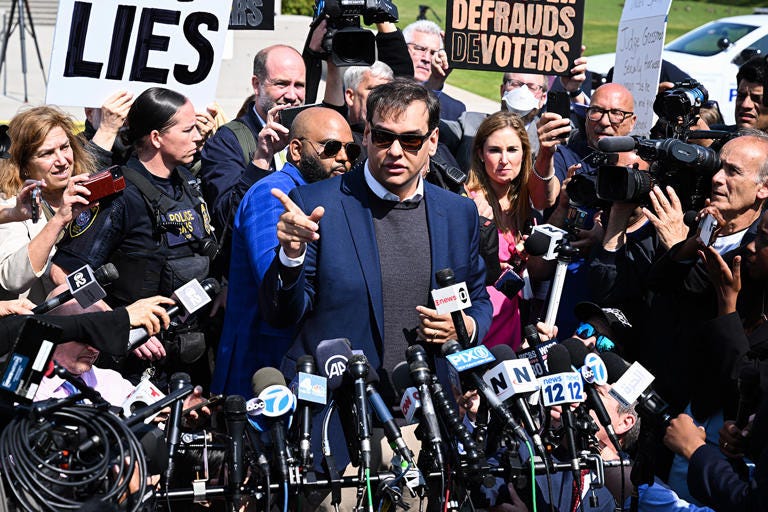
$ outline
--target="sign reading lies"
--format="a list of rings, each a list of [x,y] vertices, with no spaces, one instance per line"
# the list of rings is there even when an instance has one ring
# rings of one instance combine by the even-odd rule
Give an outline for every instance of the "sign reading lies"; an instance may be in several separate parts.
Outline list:
[[[567,75],[581,52],[582,27],[584,11],[584,0],[550,0],[525,2],[502,0],[452,0],[447,3],[445,46],[452,67],[458,68],[559,75]]]
[[[163,86],[187,95],[199,109],[214,100],[231,5],[220,0],[182,0],[159,2],[154,0],[60,0],[46,98],[46,103],[59,105],[97,107],[115,91],[126,90],[137,94],[152,86]]]

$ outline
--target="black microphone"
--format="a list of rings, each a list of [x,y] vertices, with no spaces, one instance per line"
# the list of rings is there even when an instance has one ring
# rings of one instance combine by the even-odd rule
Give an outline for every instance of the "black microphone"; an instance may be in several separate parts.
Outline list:
[[[442,466],[443,462],[442,457],[442,437],[434,405],[431,397],[429,385],[433,378],[428,365],[426,351],[422,345],[410,345],[406,351],[406,358],[410,375],[413,382],[416,386],[419,393],[421,405],[421,412],[430,442],[436,455],[437,462]]]
[[[459,310],[450,312],[458,340],[461,344],[462,347],[468,348],[470,345],[470,338],[467,331],[461,311]],[[442,288],[446,288],[456,284],[454,272],[451,268],[446,268],[440,270],[435,273],[435,279],[438,285]]]
[[[521,425],[517,422],[509,411],[484,380],[481,375],[472,370],[468,370],[461,373],[468,376],[473,387],[477,389],[486,400],[489,406],[508,427],[521,439],[527,441],[527,436],[525,431]],[[443,344],[441,351],[444,357],[462,351],[458,342],[454,340],[449,340]]]
[[[151,337],[145,327],[138,327],[130,330],[127,352],[130,352],[143,344]],[[220,292],[220,286],[217,280],[213,278],[208,278],[199,283],[209,297],[213,298]],[[186,312],[183,306],[177,303],[166,307],[166,311],[173,320],[178,316]]]
[[[231,395],[226,398],[224,406],[226,428],[230,439],[228,458],[229,466],[229,475],[228,484],[231,492],[232,502],[237,511],[241,503],[241,487],[243,483],[245,475],[245,470],[243,456],[244,431],[246,422],[246,402],[245,398],[239,395]]]
[[[586,403],[589,409],[594,411],[599,422],[605,430],[615,449],[619,452],[621,451],[621,446],[618,438],[612,425],[610,415],[606,409],[601,397],[594,383],[585,381]],[[585,359],[590,352],[581,340],[574,338],[570,338],[559,343],[566,348],[571,358],[571,364],[574,369],[579,370],[584,364]],[[595,357],[599,358],[599,354],[593,353]]]
[[[83,269],[79,269],[66,277],[70,284],[70,288],[56,296],[49,299],[32,309],[32,314],[44,314],[59,306],[80,295],[87,298],[93,289],[90,287],[97,286],[103,294],[103,290],[97,285],[106,285],[118,279],[119,274],[114,264],[110,263],[106,263],[93,272],[96,282],[94,283]],[[88,300],[90,306],[100,299],[96,298],[96,300]],[[89,271],[90,267],[86,265]],[[104,295],[100,295],[102,299]]]
[[[284,422],[285,418],[293,408],[284,404],[294,398],[293,394],[285,384],[285,378],[279,370],[269,367],[265,367],[255,372],[252,378],[252,388],[255,396],[260,398],[265,404],[261,416],[269,425],[272,441],[280,472],[284,482],[290,482],[290,472],[289,467],[293,465],[294,461],[287,442]],[[262,392],[266,392],[270,388],[269,398],[262,396]]]
[[[748,422],[750,416],[755,410],[759,402],[760,396],[760,371],[753,365],[742,367],[737,382],[739,397],[737,412],[735,424],[740,430],[745,428]]]
[[[561,418],[565,433],[565,439],[569,457],[571,458],[571,467],[574,478],[577,482],[581,480],[580,475],[580,467],[574,432],[576,428],[576,423],[569,403],[565,403],[561,405]],[[550,348],[548,354],[548,365],[550,374],[564,373],[572,371],[571,367],[570,356],[567,349],[559,344]]]
[[[374,384],[379,381],[378,374],[374,371],[369,371],[366,381],[365,389],[367,394],[370,405],[372,406],[382,426],[390,445],[394,445],[403,460],[407,461],[412,467],[415,467],[415,462],[413,458],[413,453],[408,447],[404,440],[400,429],[394,419],[389,408],[377,390]],[[356,356],[365,360],[365,364],[369,366],[368,362],[364,355]]]
[[[597,148],[599,151],[609,153],[627,152],[635,150],[636,141],[633,137],[627,136],[610,136],[602,138],[598,141]]]
[[[174,470],[174,458],[176,455],[181,435],[181,422],[183,410],[183,400],[179,399],[171,405],[171,413],[166,428],[166,440],[168,444],[169,462],[166,474],[166,488],[169,484]],[[182,372],[178,372],[171,376],[169,388],[170,392],[180,391],[186,387],[191,385],[191,378],[189,374]]]
[[[312,463],[311,436],[312,411],[311,402],[303,400],[299,400],[298,411],[299,420],[297,423],[299,430],[298,438],[299,450],[299,457],[300,465],[304,467],[311,467]],[[297,360],[296,369],[297,372],[315,375],[317,370],[314,358],[310,355],[303,355]]]
[[[526,324],[523,328],[523,336],[524,340],[528,343],[528,348],[533,348],[542,343],[542,341],[536,325],[532,324]]]
[[[347,365],[347,370],[353,379],[354,400],[353,404],[356,415],[357,433],[360,444],[360,453],[362,469],[370,469],[371,465],[371,431],[369,414],[366,397],[366,380],[369,370],[369,366],[367,360],[364,355],[358,354],[349,358]]]

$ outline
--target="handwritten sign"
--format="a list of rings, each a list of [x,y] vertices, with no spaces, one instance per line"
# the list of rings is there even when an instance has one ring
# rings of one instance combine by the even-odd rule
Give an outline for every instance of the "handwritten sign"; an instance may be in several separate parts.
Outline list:
[[[520,2],[500,0],[452,0],[447,3],[445,46],[452,67],[470,69],[563,75],[568,74],[574,62],[580,55],[584,9],[584,0],[553,0]]]
[[[613,81],[624,85],[634,96],[637,121],[632,134],[647,136],[654,122],[653,103],[657,92],[660,74],[661,59],[666,31],[667,16],[672,0],[629,0],[625,4],[618,30]]]
[[[274,0],[232,0],[232,5],[228,28],[231,30],[274,30]]]
[[[152,86],[167,87],[188,96],[196,106],[204,106],[214,100],[231,4],[217,0],[203,0],[167,1],[160,4],[155,0],[60,0],[48,82],[46,103],[70,106],[99,107],[102,101],[117,90],[126,90],[137,94]]]

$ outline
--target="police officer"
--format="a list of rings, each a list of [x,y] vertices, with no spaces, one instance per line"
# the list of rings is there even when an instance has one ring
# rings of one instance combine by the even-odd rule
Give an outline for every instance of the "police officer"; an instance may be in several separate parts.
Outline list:
[[[184,166],[193,160],[201,137],[192,103],[181,94],[164,88],[150,88],[137,97],[127,116],[126,143],[133,147],[134,153],[122,170],[127,185],[123,192],[93,204],[68,225],[53,261],[52,275],[55,281],[63,282],[66,274],[86,264],[96,268],[108,262],[114,263],[120,273],[120,278],[109,286],[107,301],[113,307],[128,304],[140,298],[159,294],[169,296],[179,287],[194,278],[201,280],[208,275],[210,260],[215,254],[217,246],[210,224],[209,214],[196,180]],[[205,352],[203,333],[181,328],[170,334],[166,333],[161,347],[137,356],[148,360],[163,355],[163,348],[168,352],[163,368],[165,375],[180,369],[190,370],[188,366]],[[130,357],[121,368],[128,378],[136,379],[140,371],[148,366],[147,361],[137,365]],[[159,373],[154,380],[163,381]]]

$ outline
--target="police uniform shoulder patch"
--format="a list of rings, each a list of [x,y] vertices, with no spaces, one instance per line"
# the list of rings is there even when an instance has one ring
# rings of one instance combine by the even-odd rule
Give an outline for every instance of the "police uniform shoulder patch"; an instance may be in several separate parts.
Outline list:
[[[69,223],[69,235],[73,238],[80,236],[93,225],[93,223],[96,218],[99,211],[99,205],[97,204],[83,211]]]

